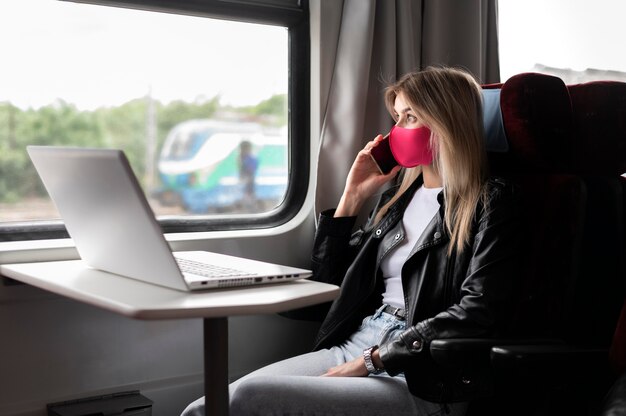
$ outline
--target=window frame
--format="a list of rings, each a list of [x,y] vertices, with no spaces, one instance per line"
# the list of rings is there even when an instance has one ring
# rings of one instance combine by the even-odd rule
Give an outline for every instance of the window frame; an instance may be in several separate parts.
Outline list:
[[[284,224],[296,216],[304,202],[308,191],[310,155],[310,121],[309,100],[310,60],[309,17],[308,0],[68,0],[76,2],[149,11],[188,15],[241,22],[282,26],[286,27],[288,32],[288,118],[289,180],[284,199],[280,206],[267,213],[252,214],[248,216],[214,216],[203,218],[196,217],[158,220],[164,233],[198,232],[272,228]],[[0,223],[0,241],[19,241],[68,238],[69,234],[61,220],[35,220],[32,221]]]

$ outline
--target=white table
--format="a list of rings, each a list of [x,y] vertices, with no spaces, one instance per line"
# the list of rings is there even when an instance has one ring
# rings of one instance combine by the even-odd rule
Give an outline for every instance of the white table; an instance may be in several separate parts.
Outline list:
[[[10,278],[60,295],[132,318],[143,320],[195,318],[204,318],[204,362],[206,415],[228,415],[228,325],[227,320],[228,316],[275,313],[334,300],[340,292],[337,286],[306,280],[241,288],[211,290],[196,292],[184,292],[157,286],[88,268],[81,260],[10,264],[0,266],[0,272]]]

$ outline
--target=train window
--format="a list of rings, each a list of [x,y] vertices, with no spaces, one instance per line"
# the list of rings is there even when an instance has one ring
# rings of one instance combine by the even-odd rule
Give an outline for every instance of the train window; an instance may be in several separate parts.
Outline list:
[[[123,148],[165,232],[265,227],[287,220],[302,197],[299,184],[307,184],[308,166],[296,166],[299,159],[307,160],[307,148],[305,99],[295,86],[308,83],[292,66],[307,56],[308,38],[301,33],[306,11],[296,0],[255,0],[215,6],[216,2],[176,1],[120,0],[115,5],[127,3],[129,8],[107,6],[104,0],[99,5],[49,0],[27,0],[0,3],[0,36],[3,40],[3,63],[0,69],[0,240],[62,237],[67,234],[24,149],[28,144]],[[298,132],[298,143],[291,139]]]
[[[498,0],[501,80],[506,81],[510,76],[523,72],[539,72],[557,76],[563,79],[566,84],[572,84],[597,80],[607,80],[626,81],[626,55],[612,47],[618,40],[626,38],[626,27],[623,23],[623,17],[626,12],[626,3],[619,0],[598,0],[591,3],[584,0],[529,0],[521,2],[516,0]]]

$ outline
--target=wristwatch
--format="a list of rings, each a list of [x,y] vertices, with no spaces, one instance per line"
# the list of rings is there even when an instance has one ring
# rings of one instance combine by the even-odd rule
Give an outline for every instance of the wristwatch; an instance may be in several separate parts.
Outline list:
[[[372,359],[372,353],[376,350],[378,349],[378,345],[375,345],[364,350],[363,353],[366,368],[369,374],[376,374],[380,373],[383,369],[381,368],[377,368],[373,362]]]

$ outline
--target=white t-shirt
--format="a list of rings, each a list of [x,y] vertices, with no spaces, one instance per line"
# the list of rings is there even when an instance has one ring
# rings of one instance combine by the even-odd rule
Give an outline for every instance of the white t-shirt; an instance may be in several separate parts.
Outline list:
[[[443,188],[426,188],[422,185],[415,193],[405,210],[402,220],[402,224],[405,231],[405,239],[386,255],[381,262],[380,266],[384,278],[385,288],[383,295],[383,303],[399,308],[405,308],[404,296],[401,279],[401,270],[410,253],[426,227],[437,213],[440,207],[437,197]]]

